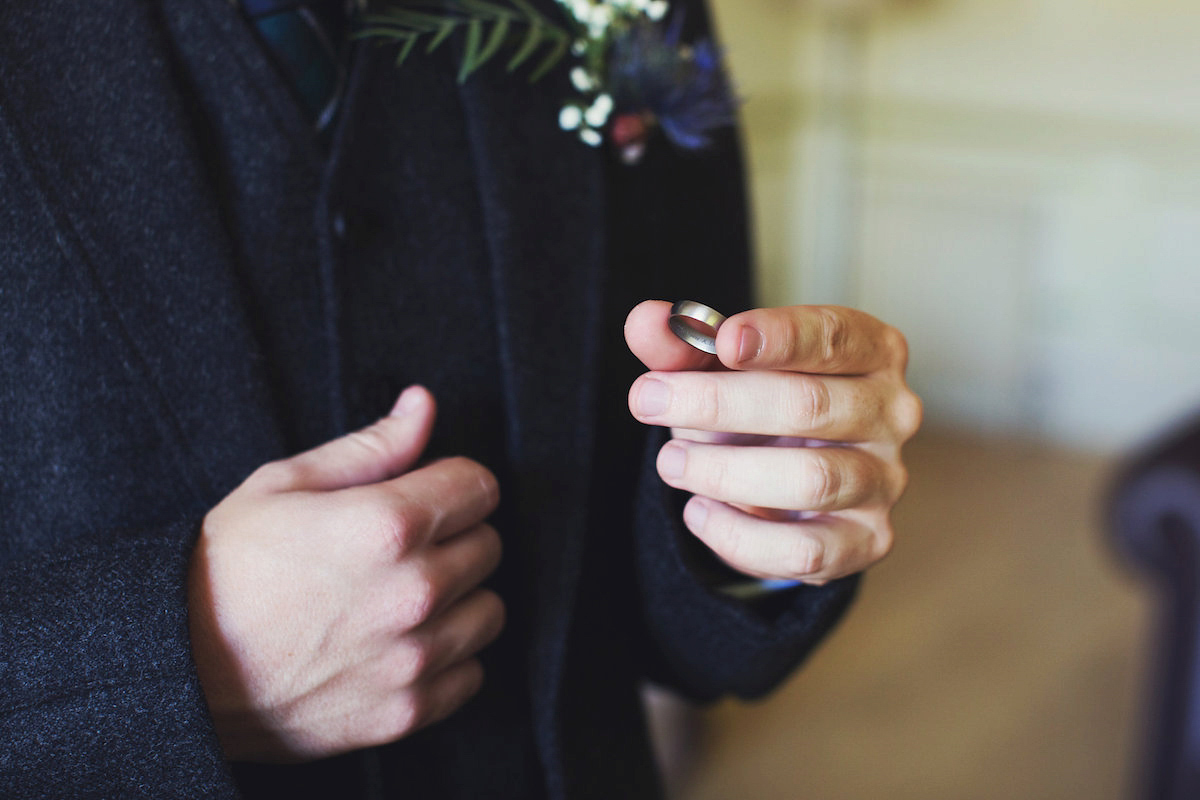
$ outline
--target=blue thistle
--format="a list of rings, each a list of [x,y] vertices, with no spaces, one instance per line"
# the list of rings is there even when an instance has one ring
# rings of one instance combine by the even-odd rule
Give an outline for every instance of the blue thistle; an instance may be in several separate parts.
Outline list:
[[[654,125],[659,125],[669,140],[683,149],[698,150],[710,145],[713,131],[734,124],[738,104],[723,66],[719,49],[707,38],[688,45],[681,42],[682,16],[677,14],[668,27],[645,21],[635,24],[612,42],[607,84],[614,100],[613,139],[629,161],[640,157],[646,137]]]

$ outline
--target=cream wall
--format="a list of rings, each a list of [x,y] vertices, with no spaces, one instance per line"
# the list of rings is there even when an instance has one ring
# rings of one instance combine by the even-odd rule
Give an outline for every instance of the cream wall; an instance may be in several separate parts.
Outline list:
[[[862,14],[828,10],[846,5],[758,0],[714,0],[718,21],[742,93],[752,170],[764,299],[771,303],[842,302],[863,307],[905,329],[913,346],[912,381],[926,401],[931,423],[1037,435],[1098,451],[1126,447],[1200,405],[1200,2],[1173,0],[894,0]]]

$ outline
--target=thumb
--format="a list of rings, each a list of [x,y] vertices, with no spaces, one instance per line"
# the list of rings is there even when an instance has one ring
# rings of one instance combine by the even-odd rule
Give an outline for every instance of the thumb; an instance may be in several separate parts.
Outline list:
[[[328,491],[375,483],[395,477],[409,470],[420,457],[430,438],[436,414],[436,403],[431,393],[425,387],[413,385],[402,392],[389,415],[369,426],[288,459],[294,477],[293,490]]]
[[[671,304],[665,301],[647,300],[636,306],[628,315],[624,329],[626,341],[632,353],[649,369],[662,371],[705,370],[719,367],[720,363],[716,356],[705,353],[684,342],[671,331],[668,322]]]

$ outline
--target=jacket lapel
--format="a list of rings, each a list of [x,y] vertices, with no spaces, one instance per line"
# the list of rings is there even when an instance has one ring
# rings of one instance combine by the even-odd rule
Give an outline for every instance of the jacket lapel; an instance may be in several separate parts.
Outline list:
[[[217,497],[257,464],[280,453],[280,435],[272,416],[258,349],[241,305],[228,240],[192,132],[192,124],[173,79],[170,47],[148,3],[42,1],[5,5],[0,15],[0,107],[59,232],[60,245],[79,268],[77,285],[63,290],[96,293],[115,327],[125,365],[147,389],[148,423],[161,424],[180,452],[186,479],[201,502]]]
[[[586,526],[587,490],[591,468],[604,224],[600,157],[557,127],[559,100],[571,93],[563,74],[554,74],[534,85],[500,68],[483,68],[462,85],[462,93],[492,262],[502,363],[510,417],[508,441],[516,479],[515,496],[520,518],[531,522],[530,553],[538,580],[533,629],[537,638],[530,678],[538,719],[555,721],[553,727],[537,725],[544,758],[552,763],[560,758],[556,713],[568,625],[572,611]]]

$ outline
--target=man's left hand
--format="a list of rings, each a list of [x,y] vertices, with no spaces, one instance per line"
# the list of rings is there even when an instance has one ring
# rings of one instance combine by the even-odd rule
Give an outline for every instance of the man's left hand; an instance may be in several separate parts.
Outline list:
[[[753,577],[795,580],[816,585],[866,569],[889,553],[894,537],[890,514],[908,482],[900,447],[918,431],[922,403],[906,385],[907,345],[902,333],[863,312],[835,306],[803,306],[752,310],[732,316],[719,328],[716,356],[700,352],[677,338],[668,328],[669,302],[647,301],[632,309],[624,331],[629,348],[651,371],[636,379],[629,394],[630,410],[640,422],[672,428],[673,437],[658,454],[657,471],[667,484],[694,494],[684,508],[684,521],[690,531],[732,568]]]

